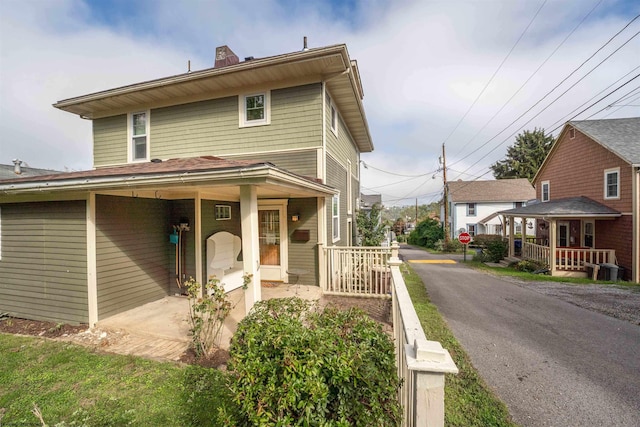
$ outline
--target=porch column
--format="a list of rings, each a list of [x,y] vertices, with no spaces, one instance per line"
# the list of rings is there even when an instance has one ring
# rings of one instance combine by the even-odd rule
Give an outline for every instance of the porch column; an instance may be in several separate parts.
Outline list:
[[[515,217],[512,216],[508,218],[509,220],[509,249],[508,253],[509,257],[514,257],[515,255],[514,232],[515,226],[514,228]]]
[[[96,197],[95,193],[89,193],[86,202],[86,222],[87,244],[86,248],[87,254],[87,291],[88,317],[89,327],[93,328],[98,320],[97,285],[97,262],[96,227]]]
[[[327,290],[327,275],[326,260],[324,250],[326,243],[327,232],[325,198],[323,197],[317,197],[318,237],[318,256],[319,284],[322,290]]]
[[[550,270],[552,277],[556,271],[556,250],[557,228],[557,223],[555,217],[549,221],[550,226],[549,233],[549,247],[550,255],[549,253]]]
[[[202,227],[201,221],[202,217],[202,210],[201,195],[198,190],[194,200],[194,208],[195,216],[194,223],[195,257],[196,281],[202,284],[206,283],[206,279],[203,274],[203,250]],[[202,292],[202,286],[199,291]]]
[[[240,202],[242,241],[243,266],[244,274],[250,274],[252,277],[245,292],[245,310],[247,315],[256,301],[261,301],[261,283],[260,272],[259,249],[258,214],[257,191],[255,186],[249,185],[242,185],[240,188]]]

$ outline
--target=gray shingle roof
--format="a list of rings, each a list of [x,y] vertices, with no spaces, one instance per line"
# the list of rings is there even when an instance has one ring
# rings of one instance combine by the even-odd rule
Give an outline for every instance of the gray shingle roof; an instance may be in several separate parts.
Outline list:
[[[535,190],[528,180],[524,179],[506,179],[486,181],[452,181],[448,182],[449,194],[450,201],[455,203],[460,202],[501,202],[526,201],[536,198]]]
[[[552,200],[547,202],[530,204],[523,207],[508,210],[500,211],[500,214],[527,217],[617,217],[622,216],[620,212],[584,196]]]
[[[14,179],[21,178],[48,175],[64,173],[64,172],[46,169],[41,169],[21,166],[21,174],[19,175],[15,174],[14,169],[14,165],[8,165],[0,164],[0,180]]]
[[[574,127],[610,150],[631,164],[640,164],[640,117],[630,118],[596,120],[574,121],[568,123]]]
[[[361,194],[360,201],[360,207],[365,209],[370,208],[375,204],[378,204],[381,208],[382,204],[382,197],[380,194],[376,194],[370,195]]]

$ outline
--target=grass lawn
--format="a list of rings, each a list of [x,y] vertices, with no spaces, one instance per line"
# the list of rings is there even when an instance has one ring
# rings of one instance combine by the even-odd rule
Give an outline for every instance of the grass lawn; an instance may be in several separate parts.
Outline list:
[[[226,399],[231,399],[225,392],[223,373],[212,369],[151,361],[137,357],[101,354],[76,345],[37,338],[0,334],[0,425],[42,425],[32,410],[36,404],[48,426],[120,426],[125,425],[148,426],[177,426],[220,425],[216,422],[217,408],[226,404]]]
[[[632,282],[622,281],[595,281],[588,278],[561,277],[557,276],[552,276],[541,274],[535,274],[516,270],[512,268],[496,267],[489,266],[481,262],[473,261],[468,261],[467,264],[471,267],[499,276],[507,276],[516,277],[524,281],[536,281],[559,282],[577,284],[603,284],[628,287],[640,287],[640,284]]]
[[[402,270],[405,281],[416,311],[428,339],[440,342],[444,348],[448,349],[459,370],[457,375],[447,375],[445,382],[445,426],[517,426],[511,419],[506,407],[491,391],[483,381],[471,363],[469,358],[449,329],[435,306],[430,301],[424,285],[419,277],[409,265],[403,263]]]

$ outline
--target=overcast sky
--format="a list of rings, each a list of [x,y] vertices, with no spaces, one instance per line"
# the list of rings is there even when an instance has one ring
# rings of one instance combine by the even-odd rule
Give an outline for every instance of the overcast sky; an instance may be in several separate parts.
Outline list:
[[[385,204],[429,203],[441,198],[442,178],[438,160],[445,142],[449,180],[493,179],[488,166],[503,157],[521,129],[543,128],[557,136],[561,124],[605,95],[614,92],[575,119],[640,116],[640,77],[622,86],[640,73],[640,17],[632,23],[553,92],[544,97],[640,13],[640,2],[632,0],[441,0],[299,1],[289,0],[235,1],[77,0],[0,0],[0,163],[9,164],[17,157],[33,167],[76,170],[92,168],[91,122],[51,107],[56,101],[124,85],[186,72],[189,59],[193,71],[213,67],[215,47],[228,44],[240,58],[269,56],[301,50],[303,36],[308,36],[309,48],[345,43],[352,59],[358,60],[365,94],[364,102],[375,150],[363,155],[362,184],[364,193],[382,193]]]

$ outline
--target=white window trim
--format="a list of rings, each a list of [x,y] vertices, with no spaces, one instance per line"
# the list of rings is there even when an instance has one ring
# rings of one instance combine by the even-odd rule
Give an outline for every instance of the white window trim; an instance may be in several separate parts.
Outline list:
[[[127,118],[127,133],[128,159],[128,163],[134,163],[145,162],[149,161],[150,157],[150,110],[145,110],[141,111],[137,111],[128,113]],[[132,119],[134,115],[144,113],[146,117],[145,121],[146,129],[145,135],[146,139],[146,157],[143,159],[134,159],[134,150],[135,148],[133,142],[133,124]]]
[[[615,200],[620,199],[620,195],[621,191],[620,186],[620,168],[618,167],[604,170],[604,191],[603,195],[605,200]],[[616,186],[617,190],[617,194],[614,196],[608,196],[607,192],[608,188],[608,175],[616,172],[617,179]]]
[[[218,221],[230,220],[231,218],[231,206],[229,205],[224,205],[216,204],[215,206],[215,210],[214,215],[215,213],[215,219]],[[218,210],[225,211],[223,212],[228,212],[228,216],[218,216]]]
[[[466,229],[467,231],[472,237],[476,235],[478,230],[477,228],[477,224],[471,224],[467,223],[466,225]],[[471,227],[473,227],[473,232],[471,232]]]
[[[541,184],[541,200],[542,202],[546,202],[550,200],[550,181],[542,181]],[[545,200],[544,193],[544,187],[547,186],[547,197]]]
[[[240,94],[238,98],[239,116],[239,128],[258,126],[270,125],[271,121],[270,94],[270,90],[265,91],[245,94]],[[260,120],[254,120],[248,121],[246,117],[246,97],[257,96],[259,95],[263,95],[265,99],[265,111],[264,118]]]
[[[339,195],[335,195],[332,197],[331,212],[332,234],[332,242],[334,243],[340,240],[340,199]],[[336,209],[337,215],[334,215],[334,204],[336,205]],[[336,223],[335,219],[337,219],[337,228]]]
[[[329,97],[330,103],[329,101],[330,117],[329,127],[336,137],[338,136],[339,118],[338,111],[332,99],[330,98]]]

